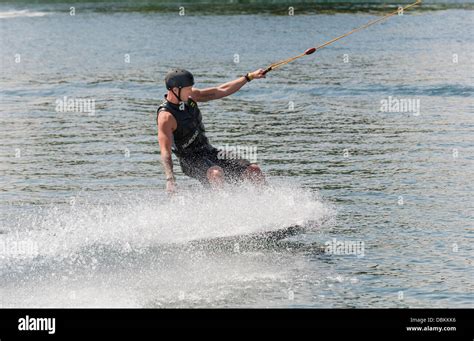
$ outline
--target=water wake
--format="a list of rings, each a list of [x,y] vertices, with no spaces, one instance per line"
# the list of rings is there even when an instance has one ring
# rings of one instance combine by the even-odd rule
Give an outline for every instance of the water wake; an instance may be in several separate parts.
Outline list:
[[[183,190],[176,197],[168,198],[162,192],[118,193],[102,198],[83,197],[72,200],[70,204],[54,205],[40,209],[29,210],[9,222],[0,237],[0,271],[2,279],[0,306],[34,306],[38,307],[93,306],[106,307],[181,306],[236,304],[231,298],[241,285],[262,285],[281,281],[285,286],[286,276],[278,263],[292,261],[278,252],[261,253],[263,248],[247,252],[244,248],[218,249],[222,239],[261,236],[296,225],[312,230],[332,215],[332,209],[322,202],[316,193],[286,184],[260,190],[250,187],[239,187],[217,192],[208,192],[197,189]],[[203,243],[212,246],[212,250],[202,248]],[[216,299],[216,293],[223,295],[222,299]],[[181,299],[182,294],[186,292],[186,300]]]
[[[61,259],[101,246],[118,252],[145,249],[158,246],[185,244],[194,241],[249,235],[276,231],[295,225],[315,226],[331,214],[331,209],[322,203],[316,194],[306,190],[287,185],[258,190],[252,187],[235,187],[219,192],[211,192],[198,189],[190,189],[170,198],[164,197],[162,193],[151,192],[143,193],[114,194],[102,199],[83,198],[71,200],[70,205],[56,205],[27,212],[21,216],[17,216],[4,233],[0,235],[0,244],[4,250],[0,257],[0,264],[16,260],[46,257]]]
[[[49,14],[45,12],[36,11],[22,10],[10,10],[8,11],[0,11],[0,19],[6,19],[24,17],[41,17]]]

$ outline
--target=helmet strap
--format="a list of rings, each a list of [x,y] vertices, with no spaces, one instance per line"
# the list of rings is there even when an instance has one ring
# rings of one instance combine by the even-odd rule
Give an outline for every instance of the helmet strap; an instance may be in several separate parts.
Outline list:
[[[171,91],[175,96],[178,100],[180,102],[182,102],[182,99],[180,97],[181,91],[181,87],[179,87],[178,94],[176,94],[173,90],[172,88]]]

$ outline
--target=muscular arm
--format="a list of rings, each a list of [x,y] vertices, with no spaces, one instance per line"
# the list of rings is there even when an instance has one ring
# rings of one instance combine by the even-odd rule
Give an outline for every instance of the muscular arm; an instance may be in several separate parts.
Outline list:
[[[204,102],[208,101],[222,98],[230,95],[238,91],[243,85],[247,83],[247,80],[243,76],[231,81],[223,84],[219,86],[210,88],[202,89],[193,88],[191,97],[198,102]],[[251,73],[254,79],[260,78],[264,78],[263,69],[259,69]]]
[[[165,173],[167,178],[174,177],[173,172],[172,152],[171,148],[173,139],[173,132],[176,128],[177,124],[174,118],[170,112],[162,111],[158,116],[158,139],[160,147],[161,157]]]

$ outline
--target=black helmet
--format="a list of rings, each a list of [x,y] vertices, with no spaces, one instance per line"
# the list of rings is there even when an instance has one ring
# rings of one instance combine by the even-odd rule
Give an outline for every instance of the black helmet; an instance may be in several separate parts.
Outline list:
[[[194,85],[194,78],[192,74],[188,71],[183,69],[174,69],[169,72],[168,73],[165,78],[165,83],[168,90],[170,90],[175,87],[180,88],[181,88]]]

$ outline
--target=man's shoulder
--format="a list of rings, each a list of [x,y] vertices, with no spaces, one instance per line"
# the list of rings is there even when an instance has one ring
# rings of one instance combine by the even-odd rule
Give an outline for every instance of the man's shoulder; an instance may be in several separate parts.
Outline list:
[[[170,112],[166,111],[161,111],[157,117],[157,121],[158,129],[164,129],[166,130],[170,128],[172,132],[173,131],[177,129],[177,121],[173,115]]]
[[[158,111],[158,114],[157,119],[160,121],[167,121],[175,118],[174,117],[174,116],[170,111],[165,108],[163,109]]]

